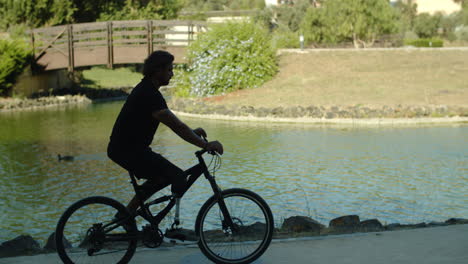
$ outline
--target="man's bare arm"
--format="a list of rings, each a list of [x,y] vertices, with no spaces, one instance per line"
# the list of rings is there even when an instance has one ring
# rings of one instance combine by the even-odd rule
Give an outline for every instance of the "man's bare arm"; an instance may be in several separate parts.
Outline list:
[[[210,142],[206,142],[200,137],[188,126],[177,117],[171,110],[167,109],[162,110],[153,112],[153,117],[170,128],[172,130],[180,137],[186,141],[196,146],[209,150],[213,150],[221,154],[223,153],[223,147],[219,142],[215,141]]]

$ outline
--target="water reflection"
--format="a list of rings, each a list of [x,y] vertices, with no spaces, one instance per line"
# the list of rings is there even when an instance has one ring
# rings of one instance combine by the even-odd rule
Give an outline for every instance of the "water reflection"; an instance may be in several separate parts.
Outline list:
[[[271,206],[278,225],[284,218],[294,215],[308,215],[325,224],[332,218],[347,214],[359,214],[363,219],[377,218],[384,222],[414,223],[424,221],[440,221],[452,217],[468,217],[468,126],[385,127],[377,128],[216,121],[182,118],[193,127],[203,126],[208,132],[210,139],[218,139],[224,143],[226,152],[217,179],[223,188],[242,187],[254,190],[263,196]],[[110,196],[124,203],[132,196],[132,190],[127,173],[110,161],[105,154],[106,146],[114,120],[123,102],[114,102],[79,108],[72,107],[32,112],[0,113],[0,227],[0,240],[9,239],[26,232],[43,241],[52,232],[61,213],[74,201],[92,195]],[[195,148],[185,143],[162,125],[153,144],[153,148],[181,167],[187,168],[195,164]],[[199,208],[211,194],[205,180],[201,178],[182,201],[182,219],[185,227],[192,228]],[[58,162],[57,154],[75,156],[74,162]]]

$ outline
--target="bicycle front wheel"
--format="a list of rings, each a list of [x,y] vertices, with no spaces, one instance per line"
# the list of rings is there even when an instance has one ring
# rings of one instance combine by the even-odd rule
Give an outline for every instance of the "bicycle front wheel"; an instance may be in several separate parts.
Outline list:
[[[196,221],[196,232],[199,237],[198,245],[206,257],[216,263],[222,263],[237,264],[250,263],[259,258],[265,251],[271,242],[274,228],[274,220],[270,209],[267,203],[258,195],[248,190],[235,188],[222,191],[222,196],[234,226],[230,227],[227,220],[225,220],[217,199],[213,196],[201,208]]]
[[[55,236],[57,251],[62,261],[67,264],[74,263],[128,263],[135,251],[137,244],[137,228],[134,220],[123,205],[115,200],[106,197],[97,196],[85,198],[79,201],[68,208],[61,217],[57,225]]]

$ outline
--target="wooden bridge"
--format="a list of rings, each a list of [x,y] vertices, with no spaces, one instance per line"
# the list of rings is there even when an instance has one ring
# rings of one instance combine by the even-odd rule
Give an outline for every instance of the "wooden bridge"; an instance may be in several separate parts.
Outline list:
[[[207,27],[206,22],[196,21],[135,20],[133,21],[116,21],[74,24],[44,28],[40,28],[31,30],[31,39],[36,63],[42,66],[45,70],[68,69],[71,73],[78,67],[97,65],[106,65],[110,68],[117,64],[128,64],[143,63],[144,59],[153,51],[159,49],[166,50],[174,54],[176,63],[185,62],[186,46],[195,39],[197,33],[206,31]]]

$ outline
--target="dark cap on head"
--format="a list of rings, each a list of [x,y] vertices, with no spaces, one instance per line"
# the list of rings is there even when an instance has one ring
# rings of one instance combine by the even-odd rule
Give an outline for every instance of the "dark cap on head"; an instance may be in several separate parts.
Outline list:
[[[174,60],[174,56],[170,53],[166,51],[161,50],[157,50],[150,54],[144,61],[143,74],[146,77],[150,77],[156,70],[166,66],[173,62]]]

